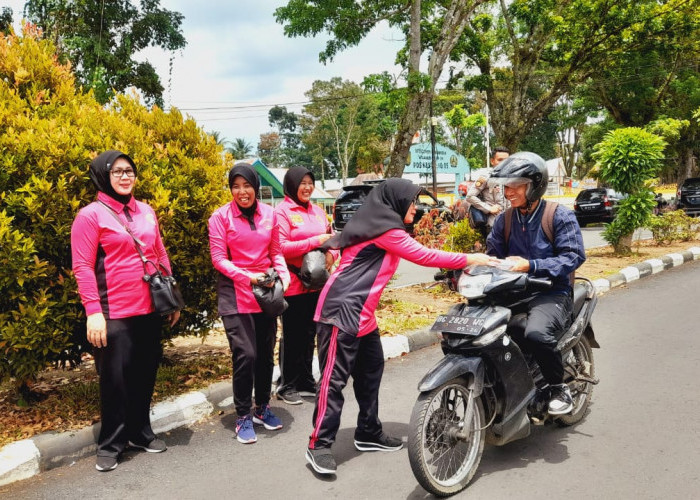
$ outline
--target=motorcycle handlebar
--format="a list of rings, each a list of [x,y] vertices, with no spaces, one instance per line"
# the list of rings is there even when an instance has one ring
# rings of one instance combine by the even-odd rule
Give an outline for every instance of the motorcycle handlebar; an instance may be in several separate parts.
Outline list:
[[[528,278],[528,286],[529,286],[543,290],[547,290],[551,289],[553,285],[550,279],[544,278]]]

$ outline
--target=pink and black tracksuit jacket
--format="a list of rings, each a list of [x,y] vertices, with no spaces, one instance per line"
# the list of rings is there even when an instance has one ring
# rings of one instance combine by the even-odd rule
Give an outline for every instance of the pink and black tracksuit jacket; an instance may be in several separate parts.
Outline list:
[[[252,223],[242,214],[235,201],[218,208],[209,219],[209,228],[210,250],[213,265],[219,271],[218,288],[218,313],[222,316],[234,314],[257,313],[262,312],[252,292],[251,277],[260,273],[265,273],[271,266],[275,269],[282,280],[289,282],[289,274],[279,244],[279,239],[273,236],[273,230],[276,224],[276,217],[271,206],[258,202]]]
[[[314,320],[319,323],[319,356],[322,372],[309,447],[313,449],[331,447],[338,429],[343,402],[342,390],[352,374],[355,393],[360,409],[355,437],[360,440],[370,438],[382,432],[378,416],[378,393],[383,371],[384,359],[374,314],[382,292],[398,267],[401,258],[425,266],[459,269],[467,265],[466,255],[429,249],[416,242],[403,229],[391,229],[378,237],[344,249],[339,267],[332,275],[321,293]]]
[[[143,279],[144,269],[133,239],[103,204],[94,202],[80,210],[73,223],[71,233],[72,264],[80,296],[87,315],[102,312],[106,319],[118,319],[149,314],[153,309],[149,286]],[[147,259],[163,265],[170,273],[170,264],[161,237],[155,213],[151,207],[132,198],[125,206],[102,192],[98,192],[98,200],[107,204],[145,245],[141,248]]]
[[[310,203],[306,209],[287,196],[284,200],[276,206],[275,211],[281,249],[288,265],[300,269],[304,255],[319,246],[319,236],[330,233],[330,225],[323,209],[317,205]],[[298,295],[309,292],[295,273],[290,273],[291,283],[284,296]],[[337,257],[337,251],[331,251],[334,257]]]

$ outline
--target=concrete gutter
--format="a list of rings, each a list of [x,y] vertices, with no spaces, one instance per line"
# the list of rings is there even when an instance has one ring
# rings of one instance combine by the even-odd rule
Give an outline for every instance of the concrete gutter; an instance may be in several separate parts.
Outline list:
[[[31,477],[43,471],[70,464],[85,456],[94,454],[100,423],[75,431],[43,433],[32,438],[11,443],[0,449],[0,486]],[[232,406],[232,389],[230,380],[216,383],[203,390],[191,392],[156,404],[151,410],[151,421],[153,429],[157,434],[177,428],[190,425],[220,410]],[[689,262],[700,259],[700,247],[693,247],[683,252],[669,254],[657,259],[650,259],[623,269],[612,275],[593,282],[598,293],[602,294],[614,288]],[[385,336],[381,338],[386,360],[438,343],[439,336],[425,328],[401,335]],[[315,371],[318,376],[318,366],[315,360]],[[278,366],[275,373],[273,380],[277,378]]]

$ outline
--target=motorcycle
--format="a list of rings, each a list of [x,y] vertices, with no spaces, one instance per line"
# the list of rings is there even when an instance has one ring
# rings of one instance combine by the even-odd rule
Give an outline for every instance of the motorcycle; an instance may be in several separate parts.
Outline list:
[[[512,315],[512,309],[531,300],[538,293],[551,288],[551,282],[492,266],[476,266],[463,271],[451,271],[446,275],[436,275],[436,280],[445,282],[469,301],[452,306],[447,314],[438,316],[432,328],[442,334],[442,349],[445,356],[423,377],[418,387],[420,394],[413,409],[409,426],[408,452],[412,472],[422,487],[436,496],[450,496],[466,488],[479,466],[485,443],[501,446],[529,435],[531,426],[551,421],[563,426],[573,425],[583,418],[590,403],[593,387],[596,383],[592,348],[600,347],[595,338],[590,319],[598,300],[591,280],[577,277],[573,289],[573,316],[571,325],[558,341],[557,349],[562,353],[565,371],[564,380],[571,390],[574,406],[570,414],[554,416],[548,415],[549,389],[534,359],[513,340],[524,329],[526,318],[524,313]]]

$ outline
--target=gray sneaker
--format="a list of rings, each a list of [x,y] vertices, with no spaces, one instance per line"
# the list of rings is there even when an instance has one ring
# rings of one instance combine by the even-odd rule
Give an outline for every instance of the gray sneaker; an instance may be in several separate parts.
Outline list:
[[[147,452],[152,453],[159,453],[163,452],[167,450],[167,446],[163,440],[155,438],[147,444],[143,445],[137,444],[130,441],[128,443],[130,447],[141,449]]]
[[[318,474],[327,475],[336,473],[337,465],[330,449],[326,448],[320,449],[307,449],[306,454],[306,460]]]
[[[355,437],[354,444],[358,451],[374,451],[391,452],[401,450],[403,446],[403,443],[401,439],[388,436],[382,432],[382,435],[378,437],[374,437],[360,440]]]
[[[106,456],[96,456],[96,470],[103,472],[110,471],[116,469],[118,462],[116,457]]]
[[[303,399],[301,397],[299,393],[293,390],[287,390],[277,394],[277,398],[283,401],[288,404],[293,405],[298,405],[303,403]]]

